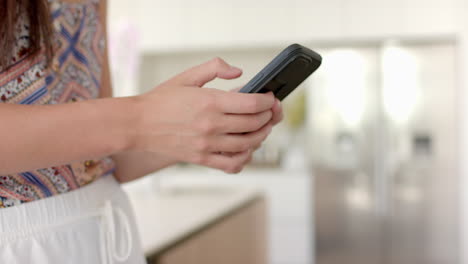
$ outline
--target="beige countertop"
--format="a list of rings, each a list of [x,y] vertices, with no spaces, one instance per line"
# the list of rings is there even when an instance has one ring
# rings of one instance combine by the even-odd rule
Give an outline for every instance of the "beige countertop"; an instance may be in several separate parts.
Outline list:
[[[190,188],[180,188],[172,187],[168,189],[152,192],[128,192],[132,204],[134,209],[144,251],[147,256],[158,254],[181,242],[195,234],[219,221],[225,217],[249,204],[263,195],[257,190],[245,188],[215,187],[202,187],[198,186]]]

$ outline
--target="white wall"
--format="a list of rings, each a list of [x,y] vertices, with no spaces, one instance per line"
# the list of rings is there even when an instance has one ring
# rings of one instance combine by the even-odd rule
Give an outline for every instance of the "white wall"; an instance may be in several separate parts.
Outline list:
[[[460,186],[462,214],[461,221],[463,226],[462,235],[462,246],[461,251],[463,263],[468,263],[468,193],[467,189],[468,183],[468,105],[468,93],[467,89],[468,85],[468,7],[468,1],[464,0],[458,0],[458,10],[457,23],[459,26],[459,38],[460,50],[459,48],[460,56],[459,63],[460,89],[459,94],[460,120],[459,131],[461,136],[460,153],[460,168],[461,182]]]
[[[454,33],[457,29],[457,11],[461,0],[285,0],[199,0],[195,1],[183,0],[135,0],[131,1],[121,0],[112,0],[111,5],[111,20],[126,17],[133,18],[143,32],[142,46],[146,50],[158,51],[165,50],[193,49],[217,46],[249,46],[253,44],[280,44],[294,40],[301,41],[328,39],[393,36],[421,36]]]

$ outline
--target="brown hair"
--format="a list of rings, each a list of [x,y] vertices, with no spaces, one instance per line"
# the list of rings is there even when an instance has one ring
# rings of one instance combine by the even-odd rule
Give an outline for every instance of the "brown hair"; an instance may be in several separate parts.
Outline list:
[[[29,38],[30,46],[28,52],[30,54],[36,55],[43,49],[46,55],[48,64],[49,64],[53,54],[52,39],[52,33],[51,16],[48,5],[47,0],[0,0],[0,69],[4,69],[8,67],[12,56],[12,51],[17,37],[15,30],[20,15],[25,15],[29,20]]]

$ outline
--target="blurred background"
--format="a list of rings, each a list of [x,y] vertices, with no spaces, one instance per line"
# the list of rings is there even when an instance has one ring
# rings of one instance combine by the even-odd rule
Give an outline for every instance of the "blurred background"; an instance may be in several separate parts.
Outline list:
[[[226,90],[244,85],[288,44],[300,43],[323,55],[323,66],[284,101],[285,119],[255,156],[251,165],[238,175],[228,175],[214,170],[183,164],[153,174],[126,187],[134,203],[144,246],[151,263],[257,263],[286,264],[384,263],[439,264],[468,263],[467,225],[468,199],[468,106],[468,2],[463,0],[205,0],[110,0],[109,5],[109,39],[114,88],[117,96],[126,96],[145,92],[185,69],[217,56],[245,70],[243,76],[235,81],[214,81],[207,86]],[[227,225],[243,210],[249,210],[241,225]],[[202,237],[213,228],[215,235],[208,240]],[[152,204],[149,199],[157,201],[159,207],[151,209]]]

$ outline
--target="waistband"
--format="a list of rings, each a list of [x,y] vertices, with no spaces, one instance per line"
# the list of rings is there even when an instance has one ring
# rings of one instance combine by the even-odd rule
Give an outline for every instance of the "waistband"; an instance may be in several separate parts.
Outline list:
[[[18,239],[27,238],[40,234],[44,234],[62,228],[66,228],[82,220],[90,219],[94,218],[99,219],[100,226],[99,231],[100,248],[102,263],[112,263],[115,261],[125,261],[130,256],[133,245],[129,217],[119,203],[118,198],[125,195],[113,175],[109,175],[98,180],[89,185],[65,194],[27,203],[17,206],[0,210],[0,244],[5,243],[12,242]],[[118,243],[116,237],[116,221],[123,225],[125,248],[118,247]]]
[[[0,233],[8,233],[23,230],[29,227],[37,226],[61,224],[65,219],[72,218],[83,215],[89,215],[103,207],[106,201],[111,200],[113,196],[123,192],[120,187],[119,183],[115,179],[113,175],[109,175],[99,179],[92,183],[73,191],[43,199],[26,203],[8,208],[0,209]]]

